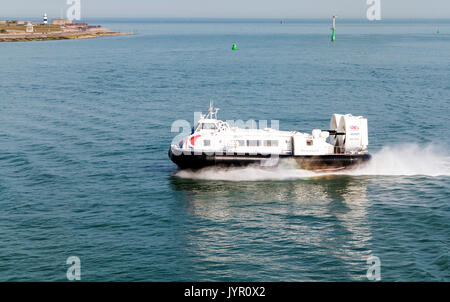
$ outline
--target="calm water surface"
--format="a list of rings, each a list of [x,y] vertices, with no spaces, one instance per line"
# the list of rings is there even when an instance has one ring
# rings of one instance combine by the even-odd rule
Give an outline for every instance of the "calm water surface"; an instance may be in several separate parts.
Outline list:
[[[449,256],[450,146],[450,23],[446,21],[384,21],[380,23],[339,21],[336,43],[329,43],[330,21],[289,21],[282,25],[276,20],[234,20],[223,21],[193,20],[150,21],[90,20],[116,30],[137,32],[134,36],[112,37],[89,40],[0,44],[0,281],[66,281],[66,259],[71,255],[80,257],[83,281],[306,281],[366,280],[367,258],[375,255],[381,259],[381,276],[383,281],[450,281]],[[167,157],[168,146],[176,133],[171,133],[171,124],[178,119],[193,121],[193,111],[206,111],[210,99],[214,99],[223,119],[280,120],[280,129],[306,131],[316,128],[326,128],[333,113],[351,113],[368,117],[370,146],[374,159],[366,168],[344,174],[319,175],[296,169],[287,162],[272,171],[254,167],[227,170],[209,169],[198,172],[179,172]],[[231,51],[231,43],[237,43],[239,51]]]

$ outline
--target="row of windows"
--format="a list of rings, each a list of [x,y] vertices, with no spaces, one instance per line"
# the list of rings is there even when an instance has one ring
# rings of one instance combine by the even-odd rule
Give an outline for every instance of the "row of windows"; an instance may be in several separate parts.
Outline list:
[[[278,147],[278,140],[237,140],[233,142],[237,145],[235,146],[245,147],[243,146],[252,147],[262,146],[269,147]],[[210,146],[211,144],[210,140],[204,140],[203,142],[204,146]]]
[[[243,141],[245,140],[239,140],[238,142],[239,146],[257,147],[258,146],[273,147],[277,147],[278,145],[278,140],[249,140]]]

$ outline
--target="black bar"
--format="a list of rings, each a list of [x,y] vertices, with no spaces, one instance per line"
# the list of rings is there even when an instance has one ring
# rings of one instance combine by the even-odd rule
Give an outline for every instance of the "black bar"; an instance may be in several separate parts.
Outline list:
[[[322,130],[320,131],[329,132],[330,135],[344,135],[347,133],[343,132],[338,132],[335,130]]]
[[[383,300],[386,296],[384,289],[396,291],[403,294],[422,294],[431,290],[436,294],[435,290],[449,291],[448,283],[423,283],[359,282],[303,282],[299,283],[287,282],[175,282],[123,283],[117,282],[103,283],[78,282],[74,282],[48,283],[0,283],[0,289],[3,295],[10,290],[16,298],[24,294],[43,294],[47,297],[51,296],[81,298],[89,291],[89,298],[97,295],[102,298],[108,295],[118,298],[119,296],[127,298],[134,295],[144,297],[143,301],[168,301],[172,299],[176,301],[184,300],[193,301],[197,300],[214,301],[259,300],[276,299],[282,302],[284,297],[288,297],[297,301],[310,300],[302,297],[314,297],[318,299],[327,296],[348,298],[357,295],[358,290],[372,298],[377,297]],[[213,300],[211,289],[215,294]]]

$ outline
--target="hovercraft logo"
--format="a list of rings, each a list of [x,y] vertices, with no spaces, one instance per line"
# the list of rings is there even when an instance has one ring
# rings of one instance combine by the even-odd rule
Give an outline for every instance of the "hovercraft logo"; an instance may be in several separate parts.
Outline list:
[[[355,125],[351,126],[350,125],[350,130],[359,130],[359,127]]]
[[[195,146],[195,141],[202,135],[195,135],[191,137],[190,140],[190,144],[193,146]]]

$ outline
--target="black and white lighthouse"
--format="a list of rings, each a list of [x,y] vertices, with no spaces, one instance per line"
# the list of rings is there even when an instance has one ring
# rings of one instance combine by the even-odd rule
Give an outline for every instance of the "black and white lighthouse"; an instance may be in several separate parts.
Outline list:
[[[43,18],[43,24],[46,24],[44,25],[48,24],[48,18],[47,13],[44,13]]]

